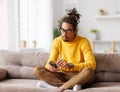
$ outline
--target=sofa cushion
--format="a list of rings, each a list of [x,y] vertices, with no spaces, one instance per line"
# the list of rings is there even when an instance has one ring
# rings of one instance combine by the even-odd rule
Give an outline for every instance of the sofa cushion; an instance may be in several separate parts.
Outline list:
[[[95,87],[93,88],[98,87],[114,87],[119,86],[120,88],[120,82],[99,82],[92,84],[91,88],[92,86],[92,88]]]
[[[95,53],[95,57],[97,64],[96,72],[102,72],[100,71],[105,72],[103,71],[108,72],[120,72],[120,66],[119,68],[120,64],[120,54],[114,54],[100,53]]]
[[[78,91],[76,92],[120,92],[120,86],[117,86],[113,87],[115,86],[111,87],[107,86],[109,87],[103,87],[91,88],[86,89]]]
[[[95,82],[107,82],[105,81],[110,82],[120,82],[120,73],[114,72],[96,72],[95,76],[96,74],[95,78]]]
[[[104,82],[102,81],[106,82],[104,81],[108,82],[112,82],[115,81],[116,82],[120,81],[120,66],[119,68],[120,64],[120,54],[114,54],[100,53],[95,53],[95,57],[97,65],[95,72],[96,72],[95,75],[96,73],[95,81],[98,82]]]
[[[7,71],[4,69],[0,68],[0,80],[1,80],[5,79],[7,75]]]
[[[22,57],[20,61],[21,61],[21,65],[24,66],[28,66],[32,67],[39,66],[45,66],[46,63],[49,57],[49,53],[43,52],[27,52],[29,53],[25,52],[22,52],[21,55]]]
[[[0,92],[60,92],[54,89],[52,89],[44,88],[36,87],[36,84],[39,80],[32,79],[34,80],[30,79],[9,79],[7,80],[8,79],[5,80],[0,82]]]
[[[1,50],[0,53],[0,68],[2,68],[6,70],[7,70],[8,74],[8,77],[11,78],[36,78],[33,73],[33,70],[35,66],[44,66],[46,63],[49,57],[49,53],[43,52],[16,52],[4,50]]]

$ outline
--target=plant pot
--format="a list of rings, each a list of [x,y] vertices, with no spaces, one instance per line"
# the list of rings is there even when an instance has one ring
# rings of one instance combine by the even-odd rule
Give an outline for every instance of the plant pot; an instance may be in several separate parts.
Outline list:
[[[99,13],[101,16],[105,15],[105,13],[104,9],[100,9],[99,12]]]
[[[26,48],[26,41],[21,41],[20,44],[21,49],[22,48]]]
[[[92,40],[97,40],[97,34],[96,33],[92,33]]]
[[[37,42],[36,41],[32,41],[32,48],[36,48]]]
[[[99,12],[102,17],[104,14],[104,12]]]

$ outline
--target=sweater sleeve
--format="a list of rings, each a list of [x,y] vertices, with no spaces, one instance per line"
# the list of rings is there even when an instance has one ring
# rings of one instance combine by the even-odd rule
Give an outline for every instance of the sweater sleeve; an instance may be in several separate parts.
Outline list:
[[[81,45],[81,50],[83,55],[84,61],[84,62],[77,64],[74,65],[74,69],[72,70],[77,71],[79,70],[80,71],[84,68],[90,68],[94,70],[96,69],[96,63],[95,58],[90,45],[89,41],[87,39],[83,39]]]
[[[46,65],[44,66],[48,69],[49,62],[51,61],[56,62],[58,57],[59,52],[58,51],[58,43],[57,39],[54,39],[52,46],[52,47],[49,59],[48,60]]]

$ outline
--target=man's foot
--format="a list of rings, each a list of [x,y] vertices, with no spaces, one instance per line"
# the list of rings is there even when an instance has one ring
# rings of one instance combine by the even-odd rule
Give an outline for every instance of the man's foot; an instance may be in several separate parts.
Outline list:
[[[38,87],[47,88],[56,89],[57,87],[51,85],[44,81],[40,81],[35,85]]]
[[[73,87],[73,91],[78,91],[82,89],[81,85],[76,85]]]

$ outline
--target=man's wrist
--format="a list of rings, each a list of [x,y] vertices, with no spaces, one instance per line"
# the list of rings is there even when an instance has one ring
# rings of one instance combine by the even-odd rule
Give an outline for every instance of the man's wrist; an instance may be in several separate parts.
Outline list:
[[[73,69],[74,68],[74,64],[70,63],[68,63],[69,69]]]

